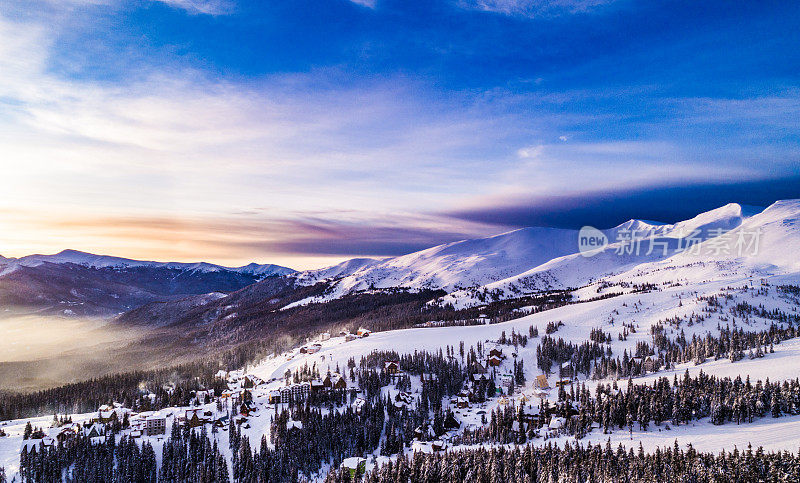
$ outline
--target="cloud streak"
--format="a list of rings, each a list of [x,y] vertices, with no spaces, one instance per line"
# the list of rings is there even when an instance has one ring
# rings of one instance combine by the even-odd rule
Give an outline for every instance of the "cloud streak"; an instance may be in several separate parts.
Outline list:
[[[462,7],[481,11],[498,13],[515,16],[534,17],[549,16],[590,12],[604,6],[611,4],[617,0],[500,0],[461,0],[459,3]]]
[[[482,206],[441,213],[439,215],[477,223],[493,223],[515,227],[534,226],[548,226],[566,228],[579,228],[585,224],[607,229],[630,219],[640,219],[671,223],[690,218],[700,213],[734,202],[746,205],[765,207],[780,199],[800,198],[800,174],[789,178],[669,185],[649,185],[603,191],[589,191],[542,197],[513,197],[486,203]]]
[[[234,10],[234,2],[227,0],[154,0],[176,8],[182,9],[192,14],[218,15],[229,14]]]
[[[81,239],[83,248],[92,252],[143,259],[158,258],[165,261],[197,261],[199,252],[206,258],[224,262],[230,265],[240,265],[255,260],[266,262],[265,255],[293,261],[294,267],[303,268],[337,262],[356,255],[381,257],[405,254],[438,244],[495,232],[496,226],[429,215],[393,213],[378,217],[369,212],[333,213],[320,212],[298,213],[282,218],[259,212],[233,213],[223,216],[136,216],[100,214],[93,216],[44,215],[36,212],[0,212],[0,218],[42,239],[49,233],[57,232],[62,249]],[[59,247],[23,245],[27,252],[57,252]],[[7,244],[15,242],[12,236],[5,239]]]

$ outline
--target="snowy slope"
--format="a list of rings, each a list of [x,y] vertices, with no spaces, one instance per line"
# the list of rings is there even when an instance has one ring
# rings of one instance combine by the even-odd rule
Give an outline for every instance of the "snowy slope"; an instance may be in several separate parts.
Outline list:
[[[750,278],[768,277],[777,283],[796,283],[800,272],[800,259],[797,255],[800,251],[800,200],[786,200],[776,202],[762,212],[744,220],[740,226],[718,237],[706,240],[694,250],[687,250],[663,260],[639,265],[610,279],[616,281],[623,279],[636,282],[661,283],[665,281],[679,279],[684,284],[701,283],[711,280],[720,281]]]
[[[752,223],[746,224],[757,210],[736,204],[729,204],[699,215],[689,220],[667,225],[656,225],[636,220],[632,220],[604,232],[610,243],[590,256],[574,253],[550,260],[532,269],[502,280],[485,285],[476,289],[457,291],[442,298],[441,303],[451,303],[458,307],[475,305],[481,303],[475,296],[477,292],[489,292],[496,299],[503,299],[539,290],[573,288],[581,286],[609,275],[625,273],[641,265],[671,258],[685,250],[700,247],[701,242],[730,232],[742,226],[752,227]],[[636,242],[629,241],[631,237],[637,238]]]
[[[731,204],[674,224],[663,224],[638,220],[630,220],[618,226],[601,231],[611,243],[603,250],[589,259],[578,253],[579,231],[541,227],[525,228],[490,237],[453,242],[410,254],[381,260],[355,259],[325,269],[300,272],[294,275],[300,284],[311,284],[323,280],[333,281],[333,288],[326,296],[300,302],[322,302],[357,291],[398,287],[416,290],[429,288],[442,289],[452,294],[443,300],[461,306],[476,304],[475,291],[497,291],[501,297],[513,296],[523,292],[554,288],[576,287],[602,276],[625,271],[639,264],[661,260],[675,253],[688,235],[699,241],[736,228],[760,209]],[[631,236],[653,241],[655,250],[648,250],[649,245],[645,242],[638,253],[618,255],[620,243],[615,241]]]
[[[424,289],[443,289],[449,291],[478,286],[506,278],[539,265],[551,259],[577,251],[578,230],[535,227],[521,229],[486,238],[466,240],[441,245],[410,254],[383,260],[354,262],[320,271],[303,272],[296,275],[302,284],[329,278],[335,281],[334,290],[323,299],[332,299],[355,291],[399,287],[415,290]]]

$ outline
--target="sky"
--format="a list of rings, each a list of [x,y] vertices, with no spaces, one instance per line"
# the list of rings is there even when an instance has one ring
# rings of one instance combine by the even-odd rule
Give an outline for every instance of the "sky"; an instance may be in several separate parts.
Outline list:
[[[800,3],[763,1],[503,0],[259,0],[0,0],[0,255],[9,256],[56,252],[66,248],[140,259],[213,262],[229,265],[276,263],[300,269],[324,266],[352,257],[397,255],[468,237],[487,236],[523,226],[608,227],[634,217],[671,223],[730,202],[765,206],[778,199],[800,196]]]

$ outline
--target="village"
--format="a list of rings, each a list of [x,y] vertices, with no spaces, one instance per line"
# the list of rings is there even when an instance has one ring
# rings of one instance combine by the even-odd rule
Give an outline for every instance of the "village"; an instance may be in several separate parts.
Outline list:
[[[282,377],[273,377],[290,363],[295,367],[304,360],[320,368],[326,359],[323,349],[360,340],[368,343],[371,332],[363,328],[354,333],[343,331],[333,338],[329,333],[322,333],[314,340],[288,353],[273,357],[269,366],[273,375],[267,380],[259,370],[218,371],[216,377],[225,381],[227,389],[219,393],[209,390],[199,390],[193,393],[192,406],[138,412],[115,403],[101,405],[96,413],[68,417],[55,415],[48,428],[44,425],[24,428],[21,452],[29,454],[82,434],[98,445],[110,437],[125,436],[159,446],[172,431],[187,428],[205,432],[225,446],[231,426],[255,441],[269,433],[271,424],[280,413],[315,402],[325,411],[359,411],[367,403],[366,396],[352,379],[330,367],[317,377],[308,377],[304,380],[287,368]],[[485,425],[490,411],[511,409],[519,415],[511,429],[520,435],[547,438],[557,436],[569,417],[578,412],[564,411],[548,404],[548,399],[558,397],[550,391],[568,387],[574,382],[569,364],[561,366],[552,385],[545,374],[538,374],[531,383],[524,383],[516,362],[520,355],[514,346],[487,340],[483,344],[483,358],[470,364],[468,377],[460,391],[443,401],[447,416],[438,428],[431,422],[416,427],[408,451],[430,453],[447,450],[460,433],[477,430]],[[416,408],[423,379],[406,373],[399,360],[385,359],[380,368],[390,384],[381,388],[381,394],[399,410]],[[341,465],[356,474],[363,471],[369,454],[345,458]],[[328,407],[318,401],[335,396],[345,404]],[[302,421],[288,418],[287,431],[302,429]],[[5,423],[8,432],[14,421]]]

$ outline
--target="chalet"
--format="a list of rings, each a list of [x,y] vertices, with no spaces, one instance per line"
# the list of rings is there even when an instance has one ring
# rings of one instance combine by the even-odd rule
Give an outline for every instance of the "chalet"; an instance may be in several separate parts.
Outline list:
[[[346,334],[345,337],[345,341],[348,342],[355,340],[359,337],[358,336],[354,334]]]
[[[489,366],[496,367],[500,366],[502,362],[502,358],[495,355],[490,355],[487,360],[487,363]]]
[[[560,376],[563,377],[572,377],[574,374],[574,370],[570,361],[568,361],[561,364],[559,371]]]
[[[327,332],[323,332],[325,333],[320,334],[320,340],[322,341],[326,341],[330,339],[331,338],[331,334]]]
[[[398,373],[399,369],[399,362],[394,360],[390,360],[392,361],[385,361],[384,364],[384,371],[388,374],[393,375]]]
[[[244,416],[249,416],[251,413],[256,412],[257,408],[256,408],[254,403],[250,402],[245,402],[241,404],[240,409],[240,413]]]
[[[464,397],[458,397],[457,400],[456,404],[458,408],[462,409],[470,407],[469,406],[469,402],[468,398]]]
[[[163,434],[167,432],[167,418],[158,414],[155,414],[144,420],[144,428],[145,432],[148,436],[152,436],[158,434]]]
[[[77,436],[79,429],[77,425],[69,425],[71,426],[62,427],[56,436],[56,440],[60,443],[70,440]]]
[[[287,430],[291,431],[292,430],[301,430],[303,429],[303,425],[301,421],[295,420],[288,420],[287,423]]]
[[[444,423],[443,423],[445,430],[454,430],[459,429],[461,425],[451,412],[449,412],[445,419]]]
[[[203,425],[207,422],[210,422],[206,418],[202,409],[191,409],[185,411],[185,424],[190,428],[199,427]],[[148,432],[149,435],[149,429]]]
[[[537,375],[534,382],[534,387],[538,389],[549,389],[550,387],[546,375]]]
[[[316,379],[311,382],[310,387],[310,391],[313,392],[318,392],[322,391],[326,389],[324,382],[320,379]]]
[[[364,474],[366,470],[366,459],[358,457],[351,457],[343,460],[341,467],[349,472],[351,481],[353,481],[357,478]]]
[[[313,354],[319,352],[321,349],[321,344],[313,344],[310,346],[308,346],[307,350],[308,354]]]
[[[105,425],[100,423],[95,423],[88,427],[84,427],[84,436],[91,439],[92,438],[101,437],[105,435],[106,431]]]
[[[521,417],[522,421],[529,425],[534,424],[539,420],[540,416],[539,412],[537,409],[530,407],[525,407],[522,409],[522,413]]]
[[[495,346],[490,349],[488,353],[489,356],[494,356],[503,359],[504,357],[503,353],[501,348]]]
[[[566,421],[565,418],[561,417],[553,416],[548,426],[550,430],[556,430],[560,429],[564,427]]]
[[[340,374],[336,373],[328,373],[323,381],[325,388],[331,390],[338,390],[347,388],[347,383],[345,379]]]
[[[371,331],[367,329],[361,328],[359,328],[357,332],[357,336],[360,337],[368,337],[371,333]]]
[[[305,354],[308,353],[308,347],[304,346],[300,348],[299,351],[301,354]]]
[[[657,362],[652,359],[651,357],[647,357],[644,361],[642,365],[642,369],[643,368],[645,372],[654,372],[657,368]]]
[[[121,406],[112,408],[106,405],[100,406],[98,417],[94,421],[99,422],[106,424],[111,422],[115,420],[121,423],[124,419],[125,415],[130,415],[131,411],[130,409],[122,407]]]

